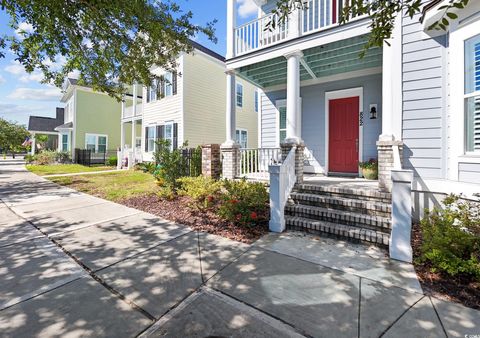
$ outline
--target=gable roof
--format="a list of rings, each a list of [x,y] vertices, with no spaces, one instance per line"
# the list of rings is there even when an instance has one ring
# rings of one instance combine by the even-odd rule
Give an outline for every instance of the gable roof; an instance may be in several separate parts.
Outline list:
[[[198,50],[222,62],[225,62],[225,57],[224,57],[210,49],[192,40],[189,40],[189,41],[193,48]]]
[[[64,123],[64,108],[56,108],[56,117],[54,118],[49,117],[33,116],[29,116],[28,131],[47,132],[55,132],[55,128],[60,125]]]

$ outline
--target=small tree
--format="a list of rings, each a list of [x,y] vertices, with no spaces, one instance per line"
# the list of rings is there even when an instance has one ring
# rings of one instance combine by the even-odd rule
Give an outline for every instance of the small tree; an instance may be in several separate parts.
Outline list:
[[[0,117],[0,147],[4,153],[5,156],[9,150],[15,159],[15,153],[25,149],[25,148],[22,144],[29,135],[29,132],[26,130],[25,126],[17,124],[18,123],[8,121]]]

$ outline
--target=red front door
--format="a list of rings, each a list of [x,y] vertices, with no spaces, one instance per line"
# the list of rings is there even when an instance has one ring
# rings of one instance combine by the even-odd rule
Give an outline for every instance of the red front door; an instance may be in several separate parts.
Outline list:
[[[358,160],[359,156],[358,152],[359,132],[359,97],[346,98],[331,100],[329,102],[329,171],[341,173],[358,173]]]

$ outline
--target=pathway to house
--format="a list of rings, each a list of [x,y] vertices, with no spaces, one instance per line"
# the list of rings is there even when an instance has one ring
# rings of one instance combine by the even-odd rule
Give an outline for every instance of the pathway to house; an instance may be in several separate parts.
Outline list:
[[[423,295],[411,265],[388,261],[381,250],[292,233],[279,236],[271,234],[251,246],[191,230],[148,214],[58,186],[26,171],[21,161],[3,160],[0,164],[0,336],[5,337],[133,337],[138,335],[169,337],[364,337],[429,337],[480,335],[480,312]]]

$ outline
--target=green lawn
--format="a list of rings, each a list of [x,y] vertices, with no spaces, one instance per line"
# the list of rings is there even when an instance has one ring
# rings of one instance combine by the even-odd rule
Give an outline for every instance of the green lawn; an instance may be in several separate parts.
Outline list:
[[[57,174],[63,174],[78,173],[89,172],[110,170],[115,169],[115,167],[107,166],[92,166],[90,167],[77,164],[58,164],[56,165],[28,165],[26,166],[28,170],[36,174],[41,176]]]
[[[157,192],[158,190],[155,180],[151,174],[145,173],[138,171],[127,170],[123,171],[101,174],[82,175],[63,177],[53,177],[48,179],[53,182],[93,195],[113,201],[118,201],[126,198],[153,193]]]

